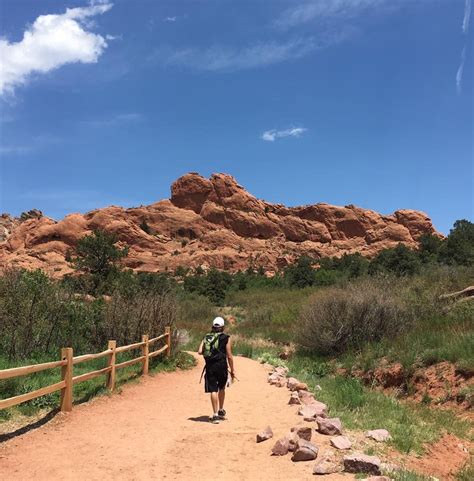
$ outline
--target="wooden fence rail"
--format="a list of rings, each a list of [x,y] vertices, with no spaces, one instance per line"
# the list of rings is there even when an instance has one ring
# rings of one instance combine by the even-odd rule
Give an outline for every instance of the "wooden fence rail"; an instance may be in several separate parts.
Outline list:
[[[142,341],[125,346],[117,347],[115,340],[109,340],[107,350],[99,353],[89,354],[74,357],[72,348],[61,348],[61,360],[8,369],[0,370],[0,380],[23,376],[50,369],[61,368],[61,381],[24,394],[0,400],[0,410],[61,390],[60,410],[64,412],[72,411],[73,399],[73,385],[101,376],[106,375],[106,386],[112,392],[115,387],[116,370],[138,363],[142,363],[142,374],[148,374],[150,359],[164,352],[169,357],[171,353],[171,327],[165,327],[165,333],[152,339],[146,334],[142,336]],[[73,367],[78,364],[101,358],[107,357],[107,367],[75,376],[73,374]],[[134,349],[141,349],[141,356],[116,364],[116,354]],[[166,339],[166,344],[157,350],[150,352],[150,346],[156,342]]]

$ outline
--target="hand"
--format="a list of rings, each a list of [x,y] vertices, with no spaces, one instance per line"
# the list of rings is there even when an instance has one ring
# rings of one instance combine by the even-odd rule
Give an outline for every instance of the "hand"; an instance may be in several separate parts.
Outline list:
[[[232,380],[234,380],[236,378],[235,373],[236,372],[232,371],[230,372]]]

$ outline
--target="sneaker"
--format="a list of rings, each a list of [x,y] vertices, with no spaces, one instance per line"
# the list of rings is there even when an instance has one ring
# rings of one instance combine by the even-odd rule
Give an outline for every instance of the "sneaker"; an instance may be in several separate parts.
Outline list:
[[[219,424],[220,421],[219,416],[214,415],[209,417],[209,421],[214,424]]]
[[[225,420],[226,418],[226,411],[224,409],[220,409],[218,412],[218,415],[219,419]]]

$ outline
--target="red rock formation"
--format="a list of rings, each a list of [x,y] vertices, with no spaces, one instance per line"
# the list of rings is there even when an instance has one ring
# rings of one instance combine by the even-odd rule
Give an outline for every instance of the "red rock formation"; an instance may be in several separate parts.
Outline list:
[[[113,206],[83,214],[72,214],[57,222],[34,210],[16,219],[5,214],[0,217],[0,268],[13,267],[40,268],[58,277],[72,270],[65,259],[67,251],[75,246],[77,240],[99,228],[116,234],[121,243],[130,245],[129,255],[125,262],[127,267],[140,271],[155,271],[174,270],[177,266],[212,267],[234,271],[252,266],[264,266],[267,271],[275,271],[287,265],[303,254],[319,257],[332,256],[358,252],[370,258],[383,249],[395,246],[401,242],[414,249],[421,234],[436,232],[429,218],[421,212],[410,210],[399,210],[389,217],[351,205],[339,207],[323,203],[291,208],[259,200],[250,194],[229,175],[215,173],[209,180],[196,173],[190,173],[178,179],[171,187],[171,198],[148,206],[126,209]],[[150,227],[146,233],[140,226],[145,222]]]

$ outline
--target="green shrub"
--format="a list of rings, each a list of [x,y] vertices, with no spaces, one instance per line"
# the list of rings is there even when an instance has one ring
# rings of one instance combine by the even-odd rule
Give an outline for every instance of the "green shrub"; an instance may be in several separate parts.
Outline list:
[[[315,261],[309,257],[305,256],[301,256],[296,263],[288,267],[285,271],[285,279],[289,286],[293,287],[302,288],[306,287],[311,286],[315,283],[315,270],[313,269],[313,265]]]
[[[454,225],[449,235],[441,247],[439,256],[441,261],[447,264],[454,264],[468,266],[474,266],[474,223],[464,220],[457,220]]]
[[[368,270],[369,274],[388,273],[394,274],[399,277],[412,275],[418,273],[421,268],[421,262],[418,253],[415,251],[410,249],[403,244],[400,243],[395,249],[386,249],[380,252],[370,263]]]
[[[369,342],[379,341],[385,337],[393,337],[406,330],[411,325],[411,317],[408,310],[404,304],[397,296],[389,279],[367,280],[351,284],[344,288],[330,288],[320,291],[311,298],[302,312],[300,318],[300,324],[297,339],[299,344],[308,350],[321,354],[341,353],[352,348],[359,348]]]

